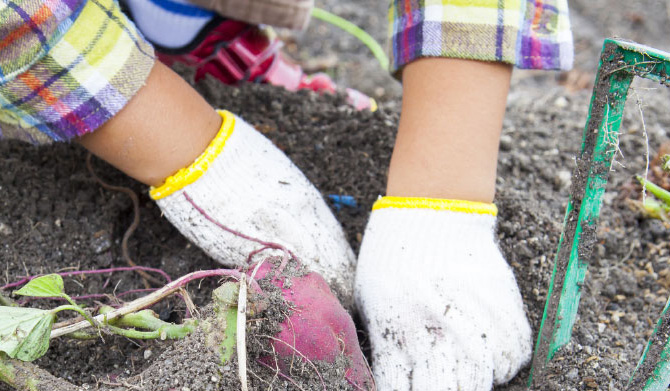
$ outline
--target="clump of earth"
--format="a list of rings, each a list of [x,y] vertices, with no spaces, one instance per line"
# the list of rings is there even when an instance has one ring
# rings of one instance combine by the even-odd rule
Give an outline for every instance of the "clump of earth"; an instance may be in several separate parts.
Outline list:
[[[575,163],[588,110],[590,92],[602,38],[614,32],[661,48],[669,26],[664,2],[654,1],[644,6],[635,2],[571,1],[577,52],[575,70],[564,73],[521,71],[515,72],[501,139],[496,202],[499,208],[498,229],[499,244],[515,273],[534,332],[538,332]],[[606,191],[595,246],[583,288],[580,307],[571,342],[555,354],[543,390],[623,390],[670,293],[670,227],[662,221],[646,218],[631,208],[629,199],[640,199],[641,190],[632,176],[645,173],[648,160],[653,161],[669,143],[670,107],[666,88],[636,81],[625,110],[618,153]],[[211,104],[239,114],[282,148],[324,195],[349,195],[356,199],[357,207],[331,205],[355,251],[359,247],[371,205],[383,190],[400,110],[399,85],[392,82],[357,43],[316,23],[309,32],[287,48],[297,60],[338,58],[327,68],[339,82],[359,87],[379,100],[380,109],[374,113],[353,111],[340,96],[321,96],[307,92],[291,93],[275,87],[258,85],[228,87],[209,79],[195,86]],[[68,270],[98,269],[126,265],[121,252],[121,238],[134,217],[132,204],[125,194],[103,190],[86,169],[84,150],[75,145],[62,144],[40,147],[4,140],[0,144],[0,257],[2,264],[0,284],[16,281],[20,276]],[[194,352],[185,342],[131,341],[116,336],[94,341],[55,340],[48,354],[35,362],[59,378],[94,389],[120,383],[145,370],[161,366],[185,373],[183,380],[202,376],[195,388],[180,382],[173,389],[207,390],[226,389],[212,369],[209,352]],[[129,243],[130,254],[137,263],[166,271],[174,278],[196,270],[219,267],[166,222],[147,194],[147,189],[97,159],[93,167],[105,181],[133,189],[140,197],[141,224]],[[121,292],[144,288],[140,277],[130,272],[66,280],[66,290],[74,295]],[[348,16],[381,40],[386,27],[381,2],[328,1],[320,4]],[[217,282],[208,280],[188,287],[197,306],[205,307]],[[155,308],[164,319],[181,320],[186,312],[180,301],[173,298]],[[522,390],[528,377],[527,368],[508,384],[498,390]],[[651,180],[666,180],[652,169]],[[309,44],[308,37],[331,38]],[[367,83],[355,82],[363,74]],[[268,389],[259,382],[256,389]],[[54,303],[30,302],[47,306]]]

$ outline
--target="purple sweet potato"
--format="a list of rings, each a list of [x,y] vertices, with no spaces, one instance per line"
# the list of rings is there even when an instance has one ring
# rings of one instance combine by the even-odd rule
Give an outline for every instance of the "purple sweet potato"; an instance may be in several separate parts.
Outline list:
[[[333,364],[338,357],[342,355],[348,360],[345,378],[355,389],[368,390],[375,390],[373,378],[360,347],[353,320],[332,292],[323,277],[314,271],[303,275],[272,278],[272,284],[281,289],[282,296],[292,310],[290,316],[280,324],[281,331],[276,334],[272,344],[277,354],[277,360],[273,357],[264,357],[264,361],[273,367],[277,366],[283,374],[288,375],[291,361],[308,359],[313,362],[324,362]],[[274,273],[273,266],[270,262],[265,262],[259,269],[255,277],[258,281],[264,278],[270,273]]]

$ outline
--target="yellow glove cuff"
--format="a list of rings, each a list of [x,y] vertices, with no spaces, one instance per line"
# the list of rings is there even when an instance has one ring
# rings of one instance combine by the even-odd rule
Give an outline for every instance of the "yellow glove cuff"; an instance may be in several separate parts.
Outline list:
[[[223,120],[219,131],[202,154],[189,166],[181,169],[176,173],[166,179],[164,183],[158,187],[151,187],[150,192],[152,199],[157,200],[168,196],[194,182],[202,176],[207,170],[213,161],[218,157],[232,133],[235,125],[235,118],[233,114],[224,110],[217,111]]]
[[[497,216],[497,208],[494,204],[462,200],[440,199],[413,197],[394,197],[388,196],[379,198],[374,204],[372,210],[389,208],[408,209],[428,209],[449,211],[473,214],[485,214]]]

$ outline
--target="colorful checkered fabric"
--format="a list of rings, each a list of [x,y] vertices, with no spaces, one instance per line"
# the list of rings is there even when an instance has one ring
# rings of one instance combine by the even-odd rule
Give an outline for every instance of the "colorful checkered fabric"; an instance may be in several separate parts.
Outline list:
[[[444,57],[503,62],[527,69],[570,69],[573,61],[573,46],[569,20],[567,0],[392,0],[389,10],[389,31],[391,42],[391,71],[395,73],[408,63],[422,57]]]
[[[38,144],[53,140],[66,141],[94,130],[116,114],[143,85],[154,61],[153,49],[120,10],[115,0],[0,0],[0,137],[22,139]],[[393,73],[415,59],[423,57],[447,57],[506,62],[521,68],[548,69],[567,69],[572,66],[573,52],[567,5],[567,0],[392,0],[389,10],[392,68]]]
[[[115,0],[0,0],[0,136],[7,138],[17,138],[39,144],[55,141],[66,141],[93,131],[115,115],[143,85],[154,63],[154,50],[137,31],[135,27],[120,10]]]

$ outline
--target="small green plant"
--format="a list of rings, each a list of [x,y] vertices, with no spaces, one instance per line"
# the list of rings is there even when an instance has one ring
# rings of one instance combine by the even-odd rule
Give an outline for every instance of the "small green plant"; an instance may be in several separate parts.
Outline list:
[[[665,222],[670,222],[670,192],[659,186],[647,180],[638,174],[636,178],[643,187],[644,191],[648,190],[655,198],[646,197],[641,201],[633,201],[632,204],[635,208],[640,210],[645,215],[649,217],[659,219]],[[662,169],[666,172],[670,172],[670,155],[664,155],[662,158]]]
[[[45,379],[49,378],[70,387],[67,381],[54,377],[30,362],[44,355],[48,351],[50,339],[63,336],[82,339],[97,338],[103,334],[113,334],[135,339],[182,339],[200,327],[207,335],[208,346],[219,348],[222,366],[229,361],[235,349],[245,351],[245,315],[239,313],[240,300],[246,302],[247,282],[244,274],[237,270],[215,269],[192,272],[173,281],[168,278],[167,284],[147,295],[126,303],[120,307],[102,306],[94,316],[65,293],[62,275],[54,274],[37,277],[27,277],[17,283],[5,285],[0,290],[23,285],[14,295],[38,298],[60,298],[70,303],[51,309],[41,309],[20,307],[6,296],[1,296],[0,309],[0,381],[16,389],[43,390],[53,389]],[[146,308],[177,292],[186,295],[184,288],[190,282],[210,277],[227,277],[238,281],[228,281],[214,291],[213,305],[216,318],[188,319],[181,324],[173,324],[160,320],[155,312]],[[77,312],[83,319],[55,324],[57,313],[70,310]],[[262,292],[257,282],[253,279],[247,284],[255,292]],[[77,274],[98,274],[102,270],[76,271]],[[102,272],[126,271],[134,268],[103,269]],[[238,352],[238,361],[242,358],[244,354]],[[162,272],[156,268],[153,272]],[[85,298],[97,296],[91,294]],[[185,299],[187,306],[190,300]]]
[[[195,329],[196,321],[190,318],[182,326],[160,320],[153,311],[140,309],[163,298],[173,290],[167,289],[168,293],[155,295],[155,300],[144,300],[141,304],[128,307],[125,311],[106,306],[101,307],[98,315],[94,317],[65,293],[63,279],[59,274],[50,274],[32,279],[20,289],[14,292],[14,295],[45,298],[61,298],[70,303],[51,309],[28,308],[15,306],[0,306],[0,352],[4,352],[9,358],[25,361],[32,361],[44,355],[48,351],[50,338],[66,335],[76,338],[92,338],[102,333],[115,334],[138,339],[171,339],[182,338]],[[73,327],[53,328],[58,313],[63,311],[75,311],[83,317],[84,321],[77,323]],[[95,328],[95,332],[86,332],[80,331],[89,327]]]
[[[62,277],[56,274],[52,274],[33,279],[22,288],[13,293],[19,295],[37,297],[60,297],[68,301],[70,305],[63,305],[50,310],[5,306],[0,306],[0,351],[4,352],[11,358],[15,358],[25,361],[32,361],[45,354],[49,346],[50,333],[58,312],[69,310],[78,312],[86,319],[92,322],[91,316],[65,293]]]
[[[640,183],[644,187],[657,198],[646,197],[643,201],[639,201],[635,203],[644,214],[649,217],[659,219],[663,221],[670,221],[670,192],[660,187],[638,175],[636,178]]]

